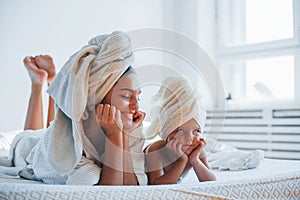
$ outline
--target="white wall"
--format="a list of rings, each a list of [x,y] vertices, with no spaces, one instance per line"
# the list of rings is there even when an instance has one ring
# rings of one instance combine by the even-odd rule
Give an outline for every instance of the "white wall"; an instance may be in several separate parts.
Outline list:
[[[171,7],[170,1],[164,1],[164,27],[170,29],[175,30],[194,41],[201,48],[206,52],[212,63],[206,66],[193,66],[199,70],[200,70],[200,74],[188,63],[180,59],[167,57],[168,61],[172,60],[174,66],[178,69],[179,73],[189,77],[193,83],[201,93],[202,99],[206,107],[213,106],[217,106],[219,97],[213,95],[214,91],[217,91],[217,80],[215,76],[211,76],[203,69],[206,67],[213,67],[217,70],[215,63],[216,58],[215,53],[216,49],[215,18],[215,1],[203,0],[191,0],[187,1],[183,0],[177,0],[173,1],[173,5]],[[191,57],[198,57],[200,59],[200,63],[206,63],[202,58],[199,54],[195,54],[195,52],[190,51],[188,52],[195,55]],[[178,48],[184,48],[185,44],[178,44]]]
[[[27,72],[22,63],[22,59],[27,55],[46,54],[53,55],[58,71],[70,55],[84,45],[93,36],[103,33],[109,33],[115,30],[129,31],[135,29],[147,27],[175,29],[189,35],[204,46],[210,55],[214,55],[214,1],[209,0],[191,1],[186,1],[186,4],[181,1],[163,0],[130,0],[126,1],[118,0],[112,0],[108,1],[100,0],[53,0],[49,1],[41,0],[28,0],[24,1],[12,0],[0,0],[0,25],[1,29],[0,46],[1,65],[0,70],[0,90],[1,94],[0,113],[0,131],[20,129],[23,127],[30,90],[30,81],[28,77]],[[192,20],[199,18],[195,24],[191,24]],[[44,101],[44,107],[48,106]],[[175,26],[177,21],[181,22]],[[188,9],[194,8],[191,12]],[[46,94],[43,99],[47,99]],[[184,9],[179,12],[180,8]],[[176,6],[177,2],[180,6]],[[201,27],[205,27],[204,31]]]

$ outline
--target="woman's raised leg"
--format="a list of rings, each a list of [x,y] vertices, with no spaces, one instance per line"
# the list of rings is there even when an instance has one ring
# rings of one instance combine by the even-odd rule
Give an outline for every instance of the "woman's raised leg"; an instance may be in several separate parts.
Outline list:
[[[35,57],[35,61],[39,68],[46,71],[48,75],[47,78],[47,82],[48,86],[50,85],[52,81],[56,74],[56,71],[54,63],[52,57],[48,55],[41,55]],[[47,122],[46,127],[49,127],[50,123],[54,118],[54,100],[49,95],[48,113],[47,118]]]
[[[45,70],[39,69],[37,65],[36,64],[34,57],[33,57],[27,56],[29,57],[25,57],[23,61],[26,68],[29,74],[30,80],[31,78],[31,93],[28,105],[28,108],[26,117],[25,121],[24,130],[28,130],[29,129],[34,130],[44,128],[43,121],[43,115],[42,96],[42,92],[43,84],[47,79],[47,73]]]

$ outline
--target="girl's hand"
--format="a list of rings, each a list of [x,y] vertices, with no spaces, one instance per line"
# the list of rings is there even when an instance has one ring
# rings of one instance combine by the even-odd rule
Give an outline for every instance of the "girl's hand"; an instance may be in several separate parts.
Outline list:
[[[199,139],[197,147],[193,150],[189,156],[189,158],[188,158],[191,164],[197,160],[201,158],[199,157],[205,157],[205,152],[203,150],[206,145],[206,140],[205,142],[204,138],[200,138],[200,141]]]
[[[106,136],[110,138],[112,136],[116,135],[120,135],[121,132],[122,134],[123,124],[121,118],[121,114],[119,110],[115,109],[117,108],[113,106],[111,106],[108,104],[99,104],[96,108],[96,110],[97,120],[100,126],[104,131]]]
[[[170,151],[171,151],[174,156],[179,160],[187,161],[188,160],[188,156],[182,151],[182,144],[179,143],[180,139],[181,138],[175,137],[176,138],[172,139],[168,142],[167,141],[166,148]]]

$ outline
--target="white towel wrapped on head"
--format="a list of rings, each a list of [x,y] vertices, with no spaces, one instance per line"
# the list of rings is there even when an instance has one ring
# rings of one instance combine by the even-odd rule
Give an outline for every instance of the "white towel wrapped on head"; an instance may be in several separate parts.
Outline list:
[[[99,161],[100,157],[89,141],[85,136],[82,124],[82,120],[87,120],[89,111],[93,111],[98,103],[100,103],[105,96],[124,72],[133,62],[133,55],[131,51],[130,40],[127,35],[121,32],[115,32],[108,35],[100,35],[90,40],[88,44],[75,53],[70,58],[57,75],[49,87],[48,92],[57,104],[58,108],[55,118],[49,129],[50,134],[46,135],[50,141],[47,151],[49,161],[55,170],[63,176],[80,161],[84,142],[86,151]],[[67,151],[69,153],[62,153]]]
[[[147,130],[146,136],[150,138],[154,137],[159,134],[161,138],[165,140],[171,132],[192,118],[196,120],[200,126],[202,132],[204,129],[204,125],[206,117],[206,111],[200,103],[200,96],[196,90],[191,88],[189,81],[185,78],[178,76],[170,76],[164,80],[161,87],[157,94],[156,93],[152,100],[153,107],[151,111],[151,117],[152,121],[151,124]]]

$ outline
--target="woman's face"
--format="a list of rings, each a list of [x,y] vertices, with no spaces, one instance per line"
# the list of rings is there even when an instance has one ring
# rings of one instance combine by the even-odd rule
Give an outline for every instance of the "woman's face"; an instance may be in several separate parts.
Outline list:
[[[182,151],[186,153],[188,156],[197,146],[197,144],[200,139],[201,135],[201,130],[199,125],[196,120],[192,119],[188,121],[180,126],[170,134],[169,135],[167,139],[167,143],[175,138],[178,138],[178,142],[182,145]]]
[[[133,124],[135,116],[139,109],[139,96],[141,92],[137,78],[136,74],[132,73],[128,73],[128,74],[123,75],[118,81],[114,87],[109,91],[102,102],[104,104],[109,104],[116,107],[121,113],[121,119],[123,123],[123,126],[125,130],[130,129],[130,128]]]

